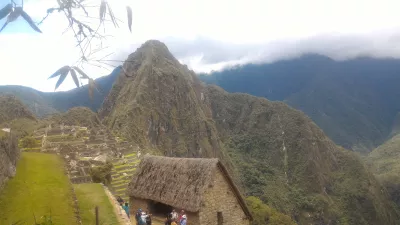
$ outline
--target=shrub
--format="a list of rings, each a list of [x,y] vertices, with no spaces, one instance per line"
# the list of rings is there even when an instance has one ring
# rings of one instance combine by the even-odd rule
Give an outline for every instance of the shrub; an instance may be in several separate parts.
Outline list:
[[[98,183],[102,183],[106,185],[108,185],[110,184],[112,179],[111,175],[111,171],[113,167],[112,163],[111,162],[107,162],[107,163],[101,166],[99,166],[91,168],[90,172],[93,182]]]
[[[37,142],[36,141],[33,137],[27,136],[23,138],[21,142],[21,146],[24,148],[32,148],[36,147]]]
[[[251,196],[246,198],[247,203],[251,212],[253,216],[253,220],[252,225],[296,225],[296,223],[288,216],[281,213],[265,204],[259,199],[253,196]]]

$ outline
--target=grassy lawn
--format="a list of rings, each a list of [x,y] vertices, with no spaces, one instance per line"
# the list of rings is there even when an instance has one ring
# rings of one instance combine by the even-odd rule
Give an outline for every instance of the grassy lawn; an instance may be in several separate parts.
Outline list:
[[[15,223],[19,221],[19,224],[34,224],[34,214],[39,223],[40,218],[51,213],[54,224],[61,225],[75,225],[76,221],[74,211],[71,188],[68,178],[64,173],[64,165],[62,159],[55,155],[39,153],[33,153],[23,152],[17,167],[17,173],[15,177],[8,181],[4,189],[0,195],[0,224],[6,225]]]
[[[119,223],[115,214],[114,209],[105,192],[101,184],[93,183],[88,184],[78,184],[74,185],[75,192],[78,199],[79,209],[80,207],[80,213],[83,225],[91,225],[95,224],[95,205],[99,206],[100,224],[107,225],[118,225]]]

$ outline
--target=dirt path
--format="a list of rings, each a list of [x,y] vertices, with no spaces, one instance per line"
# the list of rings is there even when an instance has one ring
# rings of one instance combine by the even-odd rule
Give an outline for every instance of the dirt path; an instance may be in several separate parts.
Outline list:
[[[118,220],[121,225],[131,225],[131,223],[125,212],[120,206],[116,199],[115,198],[112,194],[107,187],[104,186],[105,193],[106,193],[109,199],[113,206],[116,217],[117,215]],[[159,224],[154,224],[157,225]]]

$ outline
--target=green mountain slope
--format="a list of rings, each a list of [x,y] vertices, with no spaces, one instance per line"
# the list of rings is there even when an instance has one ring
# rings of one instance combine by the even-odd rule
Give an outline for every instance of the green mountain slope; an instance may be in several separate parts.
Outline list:
[[[323,224],[395,224],[398,217],[397,212],[388,198],[387,194],[357,156],[350,152],[339,148],[309,119],[302,113],[289,107],[285,103],[274,102],[244,94],[230,94],[215,86],[210,86],[207,98],[210,102],[218,129],[238,171],[242,182],[245,186],[248,195],[258,196],[268,204],[286,213],[294,216],[300,224],[318,223]]]
[[[322,56],[314,55],[306,55],[295,59],[279,61],[271,64],[251,65],[240,66],[199,77],[204,81],[218,85],[230,92],[236,92],[247,93],[273,100],[284,101],[291,106],[304,112],[335,142],[346,148],[362,152],[369,152],[389,138],[396,115],[400,112],[400,102],[396,99],[400,94],[400,89],[398,85],[400,81],[400,74],[399,60],[391,59],[381,59],[361,58],[338,62]]]
[[[35,116],[28,109],[15,97],[11,95],[0,95],[0,124],[7,122],[9,122],[15,119],[25,118],[35,120]]]
[[[248,196],[252,195],[260,198],[266,203],[293,217],[300,224],[398,224],[399,216],[385,189],[381,186],[356,155],[338,147],[308,118],[302,113],[280,102],[271,102],[265,99],[243,94],[230,94],[218,87],[205,85],[196,79],[195,74],[182,65],[173,57],[164,44],[158,41],[148,41],[129,57],[123,66],[127,72],[128,77],[122,74],[118,78],[107,97],[99,114],[105,124],[115,132],[135,142],[142,148],[151,149],[157,154],[181,157],[218,157],[227,165]]]
[[[398,206],[400,206],[400,143],[400,134],[397,134],[389,140],[382,145],[372,151],[366,158],[372,169],[372,170],[377,177],[384,185],[388,190],[390,194],[393,201],[395,201]]]
[[[93,127],[97,127],[101,125],[101,122],[96,113],[95,113],[88,108],[84,107],[74,107],[64,113],[57,113],[50,116],[46,118],[47,121],[58,124],[62,124],[72,126],[78,126]]]

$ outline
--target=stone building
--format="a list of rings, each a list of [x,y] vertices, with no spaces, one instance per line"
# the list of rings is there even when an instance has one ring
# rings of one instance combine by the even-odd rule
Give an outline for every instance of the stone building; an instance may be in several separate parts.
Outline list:
[[[127,189],[127,194],[130,198],[131,219],[134,220],[134,215],[137,209],[141,208],[157,217],[165,218],[165,215],[174,209],[178,212],[185,210],[188,217],[188,225],[249,225],[252,217],[246,204],[238,189],[233,182],[226,169],[218,159],[194,158],[177,158],[154,156],[145,156],[142,160],[138,168]]]

